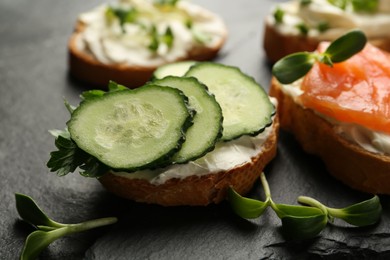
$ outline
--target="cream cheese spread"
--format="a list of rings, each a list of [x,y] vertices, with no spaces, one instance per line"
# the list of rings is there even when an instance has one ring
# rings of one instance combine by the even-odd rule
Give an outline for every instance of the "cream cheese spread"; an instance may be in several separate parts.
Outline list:
[[[281,34],[288,35],[297,35],[302,34],[302,25],[305,29],[305,33],[308,37],[312,37],[322,41],[330,41],[336,39],[350,30],[355,28],[359,28],[365,33],[368,38],[373,38],[388,37],[389,33],[388,29],[390,25],[390,0],[379,0],[376,12],[361,12],[355,11],[352,7],[347,5],[344,9],[331,4],[329,0],[312,0],[306,4],[302,4],[302,0],[294,0],[284,3],[279,4],[274,8],[280,10],[283,14],[282,21],[277,22],[274,16],[274,12],[268,16],[266,22],[274,26]]]
[[[174,6],[158,5],[152,0],[120,0],[115,5],[104,4],[79,16],[79,20],[84,27],[77,41],[77,46],[81,51],[91,54],[100,62],[106,64],[121,64],[144,67],[157,66],[188,57],[188,52],[197,47],[203,47],[212,48],[218,46],[224,39],[227,33],[225,25],[219,16],[203,8],[186,1],[178,1]],[[123,23],[109,10],[117,10],[128,15]],[[163,41],[168,37],[172,37],[167,41]]]
[[[330,118],[320,113],[316,112],[316,114],[320,116],[330,122],[334,125],[334,131],[342,136],[349,141],[358,145],[364,149],[370,152],[374,153],[390,155],[390,135],[385,133],[371,130],[361,125],[341,122]],[[298,97],[304,92],[300,87],[302,82],[302,78],[290,84],[280,85],[283,92],[293,98],[295,102],[303,106]]]
[[[144,179],[155,185],[163,184],[168,180],[174,178],[183,179],[190,176],[200,176],[217,173],[221,171],[226,171],[251,161],[252,157],[254,157],[262,151],[263,145],[270,135],[272,131],[273,125],[269,127],[265,128],[265,130],[256,136],[243,136],[237,139],[227,142],[218,142],[215,149],[204,156],[194,161],[184,164],[176,164],[163,168],[152,170],[144,170],[135,172],[130,174],[125,172],[111,172],[114,174],[123,177],[133,179]],[[270,98],[273,104],[276,106],[277,102],[275,98]]]

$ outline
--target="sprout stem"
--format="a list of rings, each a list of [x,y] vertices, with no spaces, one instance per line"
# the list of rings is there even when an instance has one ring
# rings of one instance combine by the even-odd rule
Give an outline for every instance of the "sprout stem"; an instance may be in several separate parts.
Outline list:
[[[305,196],[299,196],[298,198],[298,202],[302,204],[304,204],[318,208],[324,212],[326,214],[328,214],[328,208],[320,202],[317,200],[313,198]]]
[[[271,198],[271,194],[270,190],[269,185],[265,176],[264,172],[263,171],[260,175],[261,182],[264,189],[265,194],[266,196],[266,200],[272,199]]]

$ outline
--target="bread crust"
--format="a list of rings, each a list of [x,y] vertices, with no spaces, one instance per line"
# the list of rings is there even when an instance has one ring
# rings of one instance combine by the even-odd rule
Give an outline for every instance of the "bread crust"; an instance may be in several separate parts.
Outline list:
[[[313,38],[306,37],[302,35],[286,35],[282,34],[272,25],[265,23],[264,36],[263,47],[268,60],[270,63],[274,63],[285,56],[292,53],[304,51],[313,51],[318,47],[319,41]]]
[[[151,77],[154,71],[158,67],[154,66],[143,67],[141,66],[130,66],[126,64],[105,64],[96,59],[93,55],[78,48],[78,38],[82,35],[85,25],[80,21],[76,24],[75,29],[70,38],[68,44],[68,63],[70,75],[83,82],[89,83],[95,87],[103,88],[107,88],[109,80],[112,80],[127,87],[132,88],[138,87],[146,83]],[[227,37],[226,33],[215,46],[211,48],[203,46],[199,46],[191,50],[186,57],[175,61],[189,60],[202,61],[211,60],[215,58],[225,42]]]
[[[284,93],[281,88],[279,83],[274,77],[271,82],[270,95],[278,99],[278,109],[280,124],[281,128],[292,133],[306,152],[319,156],[324,162],[328,170],[333,176],[349,186],[357,190],[369,193],[378,194],[390,194],[390,156],[383,155],[372,153],[347,140],[333,130],[333,126],[327,121],[316,114],[313,110],[305,108],[295,102],[292,97]]]
[[[140,179],[130,179],[109,173],[102,176],[99,180],[107,190],[121,197],[140,202],[170,206],[188,205],[193,206],[204,206],[213,203],[219,203],[225,199],[229,187],[233,187],[238,193],[243,194],[249,192],[255,182],[259,177],[264,168],[276,155],[278,132],[279,126],[278,117],[275,115],[271,133],[263,145],[262,151],[256,156],[252,158],[252,161],[236,167],[230,170],[202,176],[190,176],[183,179],[172,178],[160,185],[151,184],[149,181]]]
[[[264,35],[263,47],[267,58],[270,63],[274,63],[287,55],[298,52],[306,51],[311,52],[315,50],[320,42],[319,39],[302,35],[292,35],[283,34],[278,31],[275,26],[269,23],[265,22]],[[368,39],[370,43],[383,50],[390,52],[390,33],[389,37],[377,38],[370,38]]]

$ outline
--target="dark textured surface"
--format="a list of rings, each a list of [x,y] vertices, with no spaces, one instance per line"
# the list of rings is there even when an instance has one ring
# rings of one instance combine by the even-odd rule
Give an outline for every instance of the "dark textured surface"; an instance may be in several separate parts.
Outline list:
[[[261,218],[249,221],[238,218],[231,211],[227,203],[203,208],[191,208],[187,207],[167,208],[138,204],[117,198],[104,191],[97,181],[72,174],[61,178],[48,171],[45,165],[54,146],[53,139],[46,130],[63,127],[69,115],[63,105],[64,97],[74,104],[78,102],[78,95],[84,88],[67,77],[66,45],[78,13],[96,6],[99,1],[53,0],[0,0],[0,128],[0,181],[1,185],[0,222],[0,259],[17,259],[25,239],[31,229],[19,219],[15,208],[14,193],[19,192],[32,196],[51,217],[60,222],[72,223],[105,216],[117,216],[121,220],[116,225],[70,236],[57,241],[41,254],[41,259],[282,259],[336,259],[340,258],[383,259],[390,257],[390,205],[388,197],[381,197],[384,211],[380,224],[367,228],[352,228],[340,222],[330,225],[315,239],[302,243],[284,241],[280,233],[280,221],[270,209]],[[281,203],[294,203],[298,195],[309,195],[333,207],[341,207],[365,199],[367,195],[352,191],[329,176],[319,160],[304,153],[290,135],[282,132],[280,137],[278,156],[266,170],[274,200]],[[193,1],[220,13],[228,25],[230,36],[219,58],[222,63],[238,66],[268,89],[270,75],[261,47],[262,31],[262,20],[273,1],[235,0]],[[262,196],[262,189],[258,183],[251,194],[255,197]]]

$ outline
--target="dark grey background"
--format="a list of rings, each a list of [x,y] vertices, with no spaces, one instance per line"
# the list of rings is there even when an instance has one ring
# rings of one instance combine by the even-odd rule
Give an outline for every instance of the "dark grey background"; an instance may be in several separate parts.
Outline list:
[[[48,132],[49,129],[62,129],[69,116],[63,104],[64,97],[72,104],[78,104],[80,92],[88,87],[71,80],[67,73],[67,42],[78,14],[97,5],[100,1],[58,0],[0,0],[0,190],[0,259],[17,259],[27,235],[32,229],[19,220],[15,207],[14,193],[19,192],[33,197],[52,218],[60,222],[73,223],[104,216],[118,216],[119,224],[71,236],[57,241],[41,254],[41,259],[282,259],[350,258],[373,259],[383,259],[390,256],[390,208],[388,196],[381,196],[384,211],[380,224],[367,228],[352,228],[340,222],[328,226],[317,238],[304,242],[285,241],[280,232],[280,221],[270,209],[260,218],[248,221],[235,216],[226,202],[216,206],[166,208],[135,203],[118,198],[106,192],[96,180],[83,178],[76,173],[61,178],[49,172],[46,166],[50,151],[54,150],[54,141]],[[282,131],[278,148],[278,155],[266,170],[274,201],[281,203],[295,203],[297,196],[306,195],[316,198],[330,206],[341,207],[366,199],[368,195],[353,191],[330,177],[319,160],[304,153],[290,135]],[[270,79],[269,67],[266,62],[262,48],[263,19],[274,1],[258,0],[193,0],[198,3],[220,14],[226,21],[229,31],[229,38],[217,61],[237,66],[253,77],[267,89]],[[250,196],[263,197],[261,186],[257,183]]]

